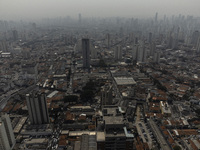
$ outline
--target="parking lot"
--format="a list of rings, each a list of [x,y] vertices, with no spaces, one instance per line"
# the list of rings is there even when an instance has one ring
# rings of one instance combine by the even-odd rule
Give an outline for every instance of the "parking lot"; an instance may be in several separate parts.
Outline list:
[[[148,124],[146,124],[142,121],[140,121],[136,123],[136,126],[138,133],[143,141],[144,143],[148,143],[150,149],[151,147],[152,149],[152,140],[153,136],[152,132],[151,132],[149,127],[146,125]]]
[[[149,124],[145,123],[143,117],[144,119],[143,112],[142,114],[143,109],[142,106],[138,106],[136,111],[136,115],[137,115],[135,126],[136,124],[137,131],[139,135],[143,142],[143,143],[147,143],[148,144],[150,149],[153,147],[153,142],[155,138],[150,128]]]

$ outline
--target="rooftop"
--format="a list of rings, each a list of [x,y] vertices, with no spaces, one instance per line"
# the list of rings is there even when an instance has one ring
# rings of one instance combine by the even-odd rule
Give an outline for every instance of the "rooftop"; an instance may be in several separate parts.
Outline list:
[[[94,131],[70,131],[69,134],[69,136],[82,136],[84,134],[92,135],[96,135],[96,132]]]
[[[135,80],[131,77],[114,77],[115,81],[116,81],[117,85],[135,85],[136,84]]]
[[[123,124],[123,117],[121,116],[113,116],[115,117],[111,116],[104,116],[105,124],[108,125],[113,125],[111,124],[116,125],[118,124],[119,125]]]
[[[105,141],[105,132],[97,132],[97,139],[98,143],[100,141]]]

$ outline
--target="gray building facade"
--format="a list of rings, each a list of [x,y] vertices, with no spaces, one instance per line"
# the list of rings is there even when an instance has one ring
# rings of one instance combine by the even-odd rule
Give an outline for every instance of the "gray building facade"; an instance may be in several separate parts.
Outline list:
[[[49,117],[47,105],[46,100],[46,95],[44,93],[34,92],[30,94],[27,94],[26,97],[27,105],[28,109],[29,117],[31,124],[39,125],[40,124],[48,124],[49,122]]]

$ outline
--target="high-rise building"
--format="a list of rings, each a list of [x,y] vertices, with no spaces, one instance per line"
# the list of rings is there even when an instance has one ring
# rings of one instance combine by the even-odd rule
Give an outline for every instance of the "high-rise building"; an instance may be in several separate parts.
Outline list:
[[[132,51],[132,57],[134,61],[137,61],[138,57],[138,45],[137,44],[133,44]]]
[[[0,50],[4,52],[8,52],[8,43],[5,41],[0,41]]]
[[[133,42],[134,36],[134,34],[133,33],[129,33],[128,40],[129,42]]]
[[[79,14],[79,24],[83,23],[82,22],[82,18],[80,12]]]
[[[17,30],[14,30],[12,31],[13,35],[13,39],[14,41],[18,40],[18,34]]]
[[[160,63],[160,54],[161,53],[157,52],[155,54],[154,52],[153,61],[156,63]]]
[[[91,44],[91,57],[92,59],[96,59],[97,57],[97,49],[93,46]]]
[[[89,39],[82,39],[82,46],[83,60],[83,68],[85,68],[89,69],[90,67],[90,44]]]
[[[152,33],[150,31],[149,36],[148,42],[151,43],[152,41]]]
[[[157,23],[158,15],[158,13],[156,11],[155,18],[155,23]]]
[[[114,56],[116,60],[121,60],[122,58],[122,51],[121,46],[117,46],[114,53]]]
[[[110,35],[109,32],[106,36],[107,48],[110,48]]]
[[[140,45],[136,44],[133,44],[133,52],[132,56],[133,54],[132,58],[133,56],[133,61],[140,62],[146,62],[147,56],[147,51],[145,46],[143,42],[142,45],[140,42]]]
[[[0,121],[0,149],[3,150],[11,150],[14,146],[16,142],[15,139],[11,123],[9,116],[10,115],[5,114],[1,116]]]
[[[43,93],[38,92],[34,91],[33,93],[29,94],[26,95],[26,100],[28,109],[29,117],[31,124],[37,125],[42,124],[48,124],[49,122],[49,117],[47,105],[46,100],[46,95]]]
[[[194,47],[196,47],[198,40],[200,36],[200,32],[198,30],[194,32],[193,32],[191,40],[191,45],[192,43]]]
[[[142,44],[140,44],[137,58],[137,61],[142,62],[146,62],[147,53],[146,48],[143,42]]]
[[[150,46],[150,56],[154,56],[155,51],[156,47],[156,46],[155,42],[152,42]]]
[[[196,52],[199,53],[200,51],[200,37],[199,37],[196,48]]]
[[[135,43],[133,44],[138,44],[138,38],[136,36],[134,41]]]

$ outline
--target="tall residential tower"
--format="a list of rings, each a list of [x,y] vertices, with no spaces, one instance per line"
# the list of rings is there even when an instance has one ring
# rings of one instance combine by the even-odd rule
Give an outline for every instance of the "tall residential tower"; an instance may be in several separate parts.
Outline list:
[[[14,135],[13,130],[9,116],[10,115],[5,114],[1,116],[0,121],[0,149],[3,150],[11,150],[14,146],[16,142],[15,139]]]
[[[83,68],[88,69],[90,68],[90,44],[89,39],[82,39],[82,46],[83,60]]]
[[[43,93],[38,92],[34,91],[33,93],[29,94],[26,95],[27,106],[28,108],[29,117],[31,124],[37,125],[42,124],[48,124],[49,122],[49,118],[47,105],[46,100],[46,95]]]

